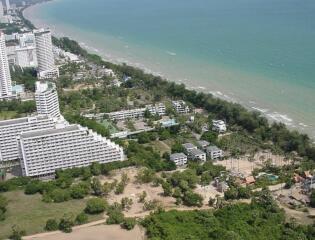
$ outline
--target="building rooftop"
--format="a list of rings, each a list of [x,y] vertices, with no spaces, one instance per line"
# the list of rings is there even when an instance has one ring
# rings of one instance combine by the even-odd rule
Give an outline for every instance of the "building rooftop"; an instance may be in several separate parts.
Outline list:
[[[190,151],[190,154],[195,156],[198,155],[204,154],[206,153],[199,149],[194,149]]]
[[[170,157],[171,161],[172,159],[181,158],[187,158],[187,156],[183,153],[173,153],[175,154],[171,154]]]
[[[201,141],[197,141],[198,145],[203,146],[208,146],[210,143],[209,142],[204,140],[199,140]]]
[[[214,146],[211,146],[207,147],[207,151],[218,151],[222,150],[220,149],[216,146],[212,145]]]
[[[196,147],[194,144],[190,143],[185,143],[181,145],[183,146],[183,147],[187,149],[193,148],[197,148]]]
[[[21,138],[28,138],[39,137],[43,136],[52,135],[60,133],[64,133],[78,130],[83,129],[78,125],[72,125],[62,128],[53,129],[39,130],[25,132],[21,134]]]
[[[40,120],[49,119],[49,117],[47,116],[37,116],[33,117],[28,117],[13,119],[8,120],[0,121],[0,127],[2,126],[6,126],[18,124],[24,123],[31,122],[35,120]]]

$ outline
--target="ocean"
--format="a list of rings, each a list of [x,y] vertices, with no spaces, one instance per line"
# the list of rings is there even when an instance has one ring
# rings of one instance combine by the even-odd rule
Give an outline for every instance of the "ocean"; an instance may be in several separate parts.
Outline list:
[[[24,14],[38,27],[49,26],[56,35],[64,35],[73,38],[88,49],[97,53],[106,59],[116,62],[125,62],[162,76],[172,81],[185,83],[189,88],[212,93],[214,95],[227,100],[240,103],[248,108],[261,112],[271,120],[284,122],[291,128],[305,132],[315,139],[315,1],[310,0],[161,0],[56,0],[37,5],[26,10]]]

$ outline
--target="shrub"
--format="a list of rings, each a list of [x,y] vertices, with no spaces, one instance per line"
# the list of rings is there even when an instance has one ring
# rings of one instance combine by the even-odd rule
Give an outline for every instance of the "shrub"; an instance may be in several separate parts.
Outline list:
[[[74,222],[72,216],[70,215],[64,215],[63,218],[61,218],[60,222],[58,227],[60,231],[62,231],[66,233],[68,233],[72,232],[72,227],[74,226]]]
[[[191,191],[188,191],[184,193],[183,199],[183,203],[188,206],[196,206],[201,207],[203,204],[203,197],[199,194],[195,193]]]
[[[9,239],[16,240],[20,240],[22,239],[22,235],[23,237],[26,233],[25,230],[21,230],[20,228],[15,225],[12,228],[12,233],[9,237]]]
[[[71,196],[70,197],[70,192],[67,190],[60,189],[56,189],[52,191],[49,195],[51,198],[53,202],[57,203],[64,202],[70,200]]]
[[[136,223],[136,220],[133,218],[124,218],[123,222],[121,223],[121,227],[127,230],[131,230],[135,227]]]
[[[85,212],[89,214],[98,214],[104,212],[106,208],[108,205],[106,201],[106,200],[99,198],[91,198],[93,199],[89,199],[86,205]]]
[[[113,209],[111,210],[107,213],[108,217],[106,221],[107,224],[118,224],[122,223],[124,219],[124,215],[120,209]]]
[[[58,230],[58,224],[56,220],[54,219],[48,219],[45,226],[45,230],[48,231],[54,231]]]
[[[79,225],[84,224],[88,222],[88,218],[87,214],[86,214],[83,212],[80,213],[76,216],[75,223]]]

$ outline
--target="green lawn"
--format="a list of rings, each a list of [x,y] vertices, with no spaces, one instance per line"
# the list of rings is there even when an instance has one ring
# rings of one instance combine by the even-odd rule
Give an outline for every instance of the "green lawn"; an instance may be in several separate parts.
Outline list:
[[[75,215],[75,216],[85,208],[86,199],[82,200],[73,200],[62,203],[45,203],[41,201],[42,198],[40,194],[32,195],[26,195],[21,191],[15,191],[9,192],[3,194],[9,201],[6,214],[6,218],[4,221],[0,221],[0,240],[8,237],[11,232],[11,228],[14,224],[26,231],[27,235],[42,232],[46,222],[48,219],[53,218],[59,219],[66,213],[71,213]],[[101,219],[102,215],[98,215],[90,217],[89,221]]]
[[[17,117],[18,113],[17,115],[17,112],[13,111],[1,111],[0,114],[0,120],[4,120],[11,119]]]

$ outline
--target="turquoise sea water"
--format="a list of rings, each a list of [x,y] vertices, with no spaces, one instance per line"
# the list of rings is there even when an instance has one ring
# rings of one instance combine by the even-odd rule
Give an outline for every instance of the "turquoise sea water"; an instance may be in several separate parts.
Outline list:
[[[237,101],[248,107],[264,112],[271,119],[278,120],[315,136],[315,1],[311,0],[170,0],[58,0],[25,10],[25,15],[39,26],[47,25],[60,34],[68,35],[107,58],[130,63],[162,75],[172,80],[185,82],[189,87],[209,92],[232,101]]]

